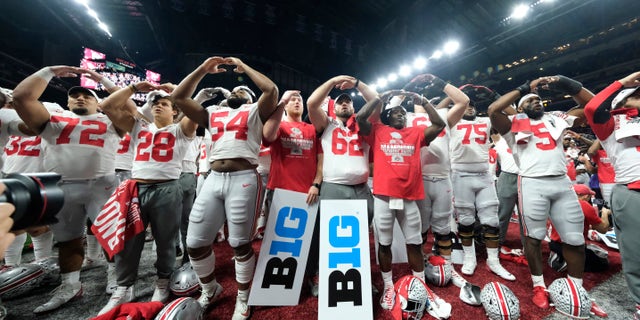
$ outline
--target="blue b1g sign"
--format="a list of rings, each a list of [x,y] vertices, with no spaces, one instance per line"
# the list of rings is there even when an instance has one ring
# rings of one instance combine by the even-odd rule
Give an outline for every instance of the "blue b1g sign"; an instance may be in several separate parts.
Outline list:
[[[373,319],[373,314],[368,230],[367,223],[367,205],[366,200],[322,200],[320,218],[319,298],[318,303],[319,319]]]
[[[266,228],[257,263],[249,299],[249,305],[281,306],[286,305],[297,305],[299,299],[316,218],[318,203],[310,206],[305,203],[307,195],[304,193],[275,189]]]

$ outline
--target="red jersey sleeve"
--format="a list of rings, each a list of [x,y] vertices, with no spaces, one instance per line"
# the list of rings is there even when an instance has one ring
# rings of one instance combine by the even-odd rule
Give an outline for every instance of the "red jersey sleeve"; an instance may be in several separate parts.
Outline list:
[[[587,120],[593,131],[600,140],[605,140],[613,132],[615,124],[613,118],[610,114],[611,107],[610,102],[612,95],[622,88],[622,84],[618,81],[616,81],[601,91],[590,100],[585,107],[584,113]]]

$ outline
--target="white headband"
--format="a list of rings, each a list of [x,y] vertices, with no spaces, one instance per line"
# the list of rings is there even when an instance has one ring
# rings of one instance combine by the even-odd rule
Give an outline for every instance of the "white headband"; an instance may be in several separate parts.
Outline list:
[[[524,95],[519,101],[517,107],[520,108],[524,102],[525,101],[530,98],[532,97],[536,97],[540,98],[540,96],[536,94],[532,93],[531,93]]]

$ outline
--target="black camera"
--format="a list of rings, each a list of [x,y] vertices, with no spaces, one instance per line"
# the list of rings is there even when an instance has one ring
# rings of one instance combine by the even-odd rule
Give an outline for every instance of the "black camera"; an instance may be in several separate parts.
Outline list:
[[[0,202],[6,202],[11,203],[15,206],[15,210],[11,217],[14,221],[11,231],[24,229],[30,227],[54,224],[58,222],[55,216],[61,209],[64,203],[64,195],[63,191],[58,184],[61,179],[60,174],[50,173],[20,174],[14,173],[6,176],[0,181],[5,184],[6,188],[4,192],[0,197]]]

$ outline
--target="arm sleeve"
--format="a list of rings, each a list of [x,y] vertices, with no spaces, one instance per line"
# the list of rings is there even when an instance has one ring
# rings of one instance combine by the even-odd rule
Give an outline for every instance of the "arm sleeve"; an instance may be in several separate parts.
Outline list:
[[[619,81],[616,81],[601,91],[589,101],[585,107],[584,113],[589,124],[596,135],[601,141],[606,140],[613,131],[614,127],[614,121],[610,114],[611,108],[610,104],[613,94],[623,87]]]

